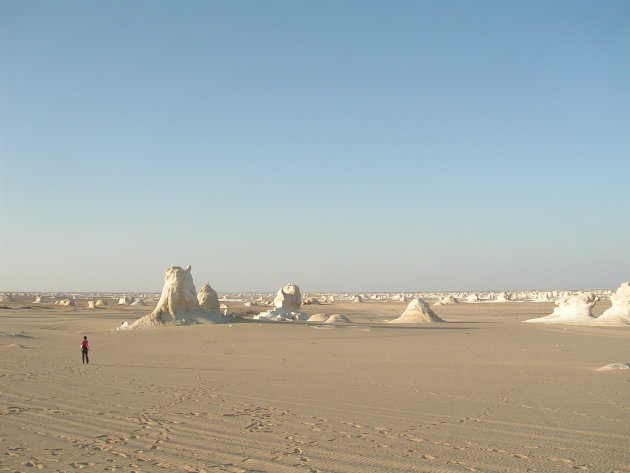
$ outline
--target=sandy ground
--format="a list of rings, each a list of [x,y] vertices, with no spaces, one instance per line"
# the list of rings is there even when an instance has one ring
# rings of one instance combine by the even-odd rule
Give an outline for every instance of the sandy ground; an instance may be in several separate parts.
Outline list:
[[[595,472],[630,472],[630,370],[597,371],[598,366],[630,361],[630,328],[551,326],[519,323],[527,318],[550,314],[553,303],[461,304],[434,308],[449,324],[390,326],[382,323],[401,314],[406,304],[370,302],[359,304],[343,303],[305,307],[306,312],[343,313],[355,323],[344,326],[251,322],[114,332],[115,326],[150,312],[151,308],[112,306],[100,309],[14,304],[0,311],[0,447],[0,471],[86,471],[295,472],[374,473],[385,472],[565,472],[584,469]],[[79,345],[84,334],[89,336],[91,364],[82,366]],[[263,309],[231,305],[241,313]],[[600,313],[610,304],[599,302],[594,311]]]

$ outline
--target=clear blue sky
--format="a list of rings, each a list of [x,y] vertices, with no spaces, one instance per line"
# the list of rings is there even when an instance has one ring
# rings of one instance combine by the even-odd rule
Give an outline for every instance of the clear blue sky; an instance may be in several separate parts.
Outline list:
[[[89,290],[160,291],[165,267],[192,264],[196,286],[208,281],[218,290],[271,291],[292,280],[305,291],[382,291],[614,287],[630,278],[630,92],[630,4],[626,1],[156,1],[46,1],[0,0],[0,291]]]

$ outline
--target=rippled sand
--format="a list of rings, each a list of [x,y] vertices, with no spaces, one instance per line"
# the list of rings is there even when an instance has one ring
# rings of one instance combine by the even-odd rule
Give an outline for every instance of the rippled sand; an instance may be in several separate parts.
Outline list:
[[[124,471],[392,473],[406,471],[429,472],[564,472],[577,470],[630,472],[630,370],[597,371],[601,366],[630,361],[630,328],[544,326],[520,323],[526,319],[551,313],[554,303],[458,304],[433,308],[448,324],[393,326],[382,323],[403,313],[405,302],[365,302],[303,307],[307,313],[343,314],[353,322],[339,326],[308,323],[261,323],[252,321],[220,325],[161,328],[124,332],[111,331],[125,320],[131,321],[151,311],[151,307],[108,306],[101,309],[11,304],[0,313],[0,471]],[[82,365],[79,344],[84,334],[89,337],[91,365]],[[242,314],[264,310],[232,303],[231,308]],[[600,303],[594,312],[601,313],[609,303]]]

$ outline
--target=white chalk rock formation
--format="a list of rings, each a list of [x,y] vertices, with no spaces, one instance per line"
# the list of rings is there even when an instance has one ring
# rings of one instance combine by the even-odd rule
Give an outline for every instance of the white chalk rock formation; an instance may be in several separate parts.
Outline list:
[[[496,301],[499,302],[506,302],[511,300],[512,299],[512,295],[510,293],[506,292],[502,292],[496,297]]]
[[[362,299],[361,295],[355,295],[352,300],[351,302],[355,303],[359,303],[363,302],[363,297]]]
[[[136,299],[129,305],[134,306],[146,306],[146,303],[141,299]]]
[[[303,302],[303,305],[319,305],[321,304],[319,300],[313,297],[307,297],[309,298],[305,298]]]
[[[120,305],[129,305],[132,303],[132,299],[129,297],[123,296],[125,297],[120,297],[118,303]]]
[[[260,320],[286,321],[299,320],[308,320],[308,315],[299,311],[302,303],[300,290],[298,286],[291,282],[279,290],[273,302],[274,309],[255,315],[253,319]]]
[[[591,325],[623,326],[630,325],[630,282],[624,282],[610,298],[612,305],[610,308],[603,312],[601,316],[591,321]]]
[[[341,314],[332,314],[322,323],[327,324],[337,324],[352,323],[352,321],[345,316]]]
[[[391,301],[395,301],[406,302],[406,298],[405,294],[401,293],[399,294],[397,294],[391,297]]]
[[[419,298],[414,298],[408,305],[406,309],[401,316],[396,319],[386,321],[389,323],[420,323],[445,322],[437,316],[423,299]]]
[[[105,306],[109,305],[107,301],[102,299],[98,299],[95,303],[95,305],[96,307]]]
[[[580,325],[591,322],[594,318],[591,309],[599,299],[592,293],[584,293],[573,295],[567,295],[561,298],[556,301],[556,307],[551,315],[527,320],[524,322],[535,323],[564,324]]]
[[[449,295],[449,296],[442,297],[439,301],[434,304],[436,305],[445,305],[456,304],[460,302],[454,297]]]
[[[95,301],[88,301],[88,308],[93,309],[95,308]]]
[[[471,294],[466,297],[466,301],[470,303],[478,302],[479,301],[479,297],[476,293],[472,293],[474,294]]]
[[[216,291],[211,287],[209,283],[205,283],[197,295],[197,299],[200,306],[204,309],[210,311],[220,311],[220,305],[218,295]]]
[[[278,309],[293,309],[298,310],[301,306],[301,295],[299,287],[293,283],[289,283],[284,287],[279,290],[273,302],[275,307]]]
[[[552,293],[548,292],[544,292],[537,294],[537,295],[535,299],[536,302],[550,302],[554,299]]]
[[[201,323],[225,323],[224,319],[218,311],[206,311],[199,304],[191,273],[191,267],[183,268],[175,266],[168,268],[165,272],[164,284],[161,296],[156,307],[153,312],[122,328],[143,328],[167,324],[182,325]]]
[[[0,302],[4,303],[13,302],[14,302],[14,299],[12,295],[8,294],[0,294]]]

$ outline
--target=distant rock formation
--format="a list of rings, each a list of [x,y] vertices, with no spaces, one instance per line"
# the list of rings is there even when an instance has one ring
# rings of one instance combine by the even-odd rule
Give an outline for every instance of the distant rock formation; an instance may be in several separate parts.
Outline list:
[[[466,297],[466,301],[470,303],[478,302],[479,301],[479,297],[476,293],[472,293],[474,294],[471,294]]]
[[[630,325],[630,282],[624,282],[610,298],[612,305],[610,308],[605,311],[597,318],[593,320],[590,324],[594,325],[623,326]]]
[[[407,302],[407,299],[404,293],[400,293],[400,294],[393,295],[390,300],[393,301]]]
[[[552,314],[543,317],[526,320],[525,322],[534,323],[565,324],[571,324],[578,325],[591,322],[594,318],[591,309],[599,299],[592,293],[583,292],[575,295],[566,295],[556,301],[556,306]]]
[[[297,320],[308,320],[308,315],[299,311],[302,304],[300,290],[298,286],[291,282],[279,290],[273,301],[274,309],[255,315],[253,319],[260,320],[286,321]]]
[[[220,305],[218,295],[216,291],[211,287],[209,283],[205,283],[197,295],[197,299],[200,306],[204,309],[210,311],[220,311]]]
[[[454,297],[450,295],[443,297],[437,302],[433,305],[445,305],[456,304],[460,302]]]
[[[118,303],[120,305],[129,305],[132,303],[132,299],[129,297],[123,296],[125,297],[120,297]]]
[[[103,299],[98,299],[97,301],[96,299],[95,305],[96,307],[105,306],[109,305],[107,301]]]
[[[319,300],[313,297],[307,297],[309,298],[305,298],[303,302],[303,305],[319,305],[321,304]]]
[[[164,284],[159,302],[153,312],[128,325],[124,324],[119,328],[143,328],[163,325],[165,324],[184,325],[200,323],[224,323],[225,321],[218,311],[206,311],[199,304],[191,273],[191,267],[184,268],[174,266],[165,270]]]
[[[141,299],[136,299],[129,305],[134,306],[146,306],[146,303]]]
[[[387,321],[389,323],[422,323],[445,322],[437,316],[423,299],[415,298],[408,305],[406,309],[401,316],[396,319]]]
[[[549,292],[543,292],[537,294],[535,300],[537,302],[549,302],[553,301],[553,295]]]
[[[513,295],[507,292],[502,292],[496,297],[496,301],[499,302],[506,302],[511,300]]]

